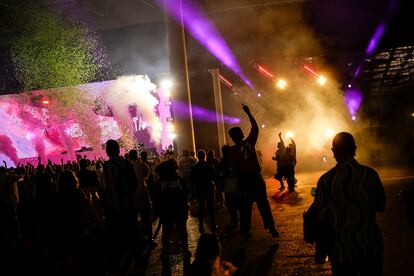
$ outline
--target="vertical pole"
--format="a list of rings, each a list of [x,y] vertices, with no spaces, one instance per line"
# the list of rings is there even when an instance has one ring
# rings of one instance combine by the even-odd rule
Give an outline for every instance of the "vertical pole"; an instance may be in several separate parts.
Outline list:
[[[226,144],[226,137],[224,125],[223,107],[222,105],[221,88],[219,74],[219,69],[214,69],[210,70],[211,74],[212,74],[213,82],[214,95],[215,103],[216,118],[217,124],[218,138],[219,144],[219,148],[221,151],[222,146]]]
[[[175,22],[170,16],[166,15],[165,17],[168,40],[169,53],[170,73],[174,84],[172,90],[172,98],[174,99],[172,107],[172,113],[174,120],[174,127],[177,135],[176,142],[176,149],[177,153],[185,149],[191,150],[195,152],[195,140],[193,119],[192,112],[190,87],[189,83],[186,44],[185,33],[183,25],[182,0],[176,0],[177,4],[180,8],[180,22]],[[180,117],[176,116],[177,113],[174,105],[174,101],[179,101],[185,104],[186,110],[180,110],[180,114],[188,114],[187,118],[184,116]]]

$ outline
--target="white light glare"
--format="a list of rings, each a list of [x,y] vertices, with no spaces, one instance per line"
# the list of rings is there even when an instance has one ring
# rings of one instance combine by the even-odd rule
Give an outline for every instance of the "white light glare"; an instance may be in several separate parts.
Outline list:
[[[264,128],[265,128],[265,124],[262,124],[261,127]]]
[[[257,93],[257,97],[261,97],[261,93]]]
[[[167,79],[165,81],[164,79],[161,83],[161,87],[164,89],[168,89],[172,88],[173,84],[171,80]]]
[[[283,90],[286,87],[287,83],[284,79],[279,79],[277,82],[277,87]]]
[[[285,136],[285,140],[286,139],[294,138],[295,136],[295,134],[293,132],[289,131],[288,130]]]
[[[328,138],[332,138],[333,137],[335,133],[332,129],[328,129],[326,132],[326,135]]]
[[[174,133],[169,133],[168,136],[169,138],[174,139],[178,136]]]
[[[325,85],[326,81],[327,83],[327,78],[325,76],[321,75],[320,75],[317,80],[318,84],[322,86]]]
[[[350,118],[354,121],[356,120],[356,116],[354,115]]]

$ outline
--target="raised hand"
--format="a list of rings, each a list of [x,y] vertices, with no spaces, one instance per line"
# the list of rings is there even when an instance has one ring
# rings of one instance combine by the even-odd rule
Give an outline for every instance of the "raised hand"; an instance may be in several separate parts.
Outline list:
[[[250,112],[250,110],[248,106],[242,103],[242,107],[245,113],[249,114]]]

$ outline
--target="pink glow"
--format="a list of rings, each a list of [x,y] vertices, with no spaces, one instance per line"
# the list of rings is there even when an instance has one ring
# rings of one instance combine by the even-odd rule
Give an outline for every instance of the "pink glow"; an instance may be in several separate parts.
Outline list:
[[[64,117],[54,115],[54,109],[59,103],[54,101],[52,106],[45,107],[42,103],[49,91],[33,91],[32,94],[42,99],[32,103],[29,94],[16,94],[0,96],[0,135],[2,139],[0,143],[0,164],[3,159],[8,163],[28,163],[37,164],[37,157],[41,156],[44,164],[49,159],[60,164],[61,157],[66,161],[75,159],[78,154],[91,158],[107,156],[100,145],[110,139],[119,139],[121,135],[119,126],[125,122],[115,117],[105,116],[96,114],[92,109],[81,114],[69,111]],[[159,111],[149,110],[160,119],[163,136],[161,143],[156,147],[160,149],[172,144],[172,139],[168,138],[165,129],[171,114],[169,108],[165,103],[172,100],[163,96],[162,90],[158,90],[158,95],[161,103],[156,107]],[[83,91],[94,97],[102,97],[107,89],[114,89],[119,80],[81,85]],[[141,123],[143,128],[151,135],[150,128],[155,126],[148,110]],[[96,150],[90,152],[75,152],[82,147],[91,147]],[[129,127],[128,123],[133,126],[132,117],[124,126]],[[126,98],[125,102],[127,107],[130,100],[134,102],[132,98]],[[127,94],[123,94],[123,90],[119,90],[119,95],[125,98]],[[89,124],[97,127],[84,129],[84,126]],[[143,111],[143,103],[139,102],[142,113]],[[119,103],[119,108],[123,107]]]
[[[0,153],[4,154],[5,155],[9,158],[17,165],[19,161],[16,148],[13,146],[13,142],[12,141],[8,136],[4,135],[0,135]]]

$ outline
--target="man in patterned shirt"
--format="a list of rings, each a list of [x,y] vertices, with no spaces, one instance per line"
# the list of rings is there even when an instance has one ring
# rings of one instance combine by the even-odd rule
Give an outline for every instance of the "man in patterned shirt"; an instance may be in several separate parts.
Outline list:
[[[382,275],[384,245],[381,231],[376,221],[376,212],[385,212],[386,197],[384,188],[377,172],[372,168],[359,164],[354,158],[356,150],[355,140],[351,134],[346,132],[341,132],[334,137],[332,151],[338,164],[319,178],[313,205],[319,213],[319,217],[324,216],[331,231],[330,240],[331,248],[328,249],[328,254],[334,276],[341,275]]]

